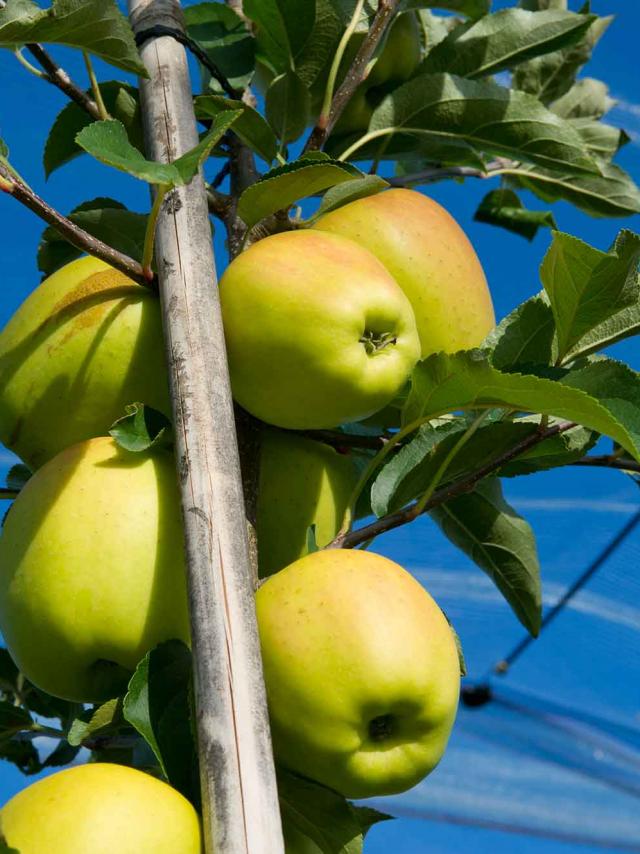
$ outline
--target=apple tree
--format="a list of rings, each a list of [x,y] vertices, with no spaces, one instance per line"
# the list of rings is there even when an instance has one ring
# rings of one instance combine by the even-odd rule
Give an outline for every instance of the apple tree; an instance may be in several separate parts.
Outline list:
[[[464,661],[455,632],[435,602],[402,567],[376,554],[376,538],[427,513],[444,536],[488,574],[526,630],[536,636],[542,617],[541,581],[534,532],[504,498],[500,481],[577,463],[640,472],[640,375],[602,351],[640,329],[639,237],[624,228],[610,248],[594,247],[556,228],[552,204],[562,199],[594,217],[624,217],[640,211],[640,190],[614,159],[629,137],[603,119],[612,104],[606,84],[582,73],[611,19],[563,0],[524,0],[492,13],[490,0],[209,0],[193,5],[130,0],[128,20],[114,0],[56,0],[46,9],[29,0],[0,1],[2,62],[15,62],[68,99],[48,133],[42,161],[47,176],[87,156],[150,186],[152,203],[134,212],[97,185],[74,210],[57,211],[24,176],[28,168],[5,125],[0,155],[5,251],[11,246],[11,205],[22,203],[46,223],[35,261],[44,278],[0,334],[0,440],[18,456],[0,496],[12,500],[0,539],[0,755],[28,775],[89,761],[33,784],[2,809],[0,851],[35,854],[69,838],[75,850],[198,853],[200,813],[206,853],[358,854],[370,826],[389,817],[352,801],[406,790],[427,775],[442,757],[454,719]],[[446,180],[487,182],[475,219],[529,239],[549,228],[549,245],[540,267],[540,291],[497,320],[478,255],[453,217],[429,197],[429,185]],[[168,797],[164,818],[122,824],[123,802],[110,797],[119,781],[142,812]],[[82,54],[84,80],[60,65],[60,46]],[[49,790],[69,804],[59,826],[43,807]],[[591,453],[602,436],[614,443],[610,454]],[[217,239],[220,286],[216,287],[212,226]],[[56,745],[48,754],[33,744],[44,735]],[[94,58],[115,72],[98,80]],[[547,203],[529,209],[524,191]],[[73,817],[90,809],[87,827]]]

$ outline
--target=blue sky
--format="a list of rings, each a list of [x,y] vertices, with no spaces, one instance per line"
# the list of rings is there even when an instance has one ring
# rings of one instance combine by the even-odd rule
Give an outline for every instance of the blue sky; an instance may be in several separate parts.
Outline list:
[[[545,604],[552,603],[562,589],[636,508],[637,488],[619,474],[591,470],[573,469],[509,482],[505,491],[515,507],[529,519],[537,533],[545,588]],[[9,145],[14,165],[47,200],[65,212],[83,200],[104,194],[117,198],[136,211],[148,209],[147,187],[84,157],[58,172],[45,184],[40,157],[49,126],[65,102],[58,92],[26,73],[8,52],[0,53],[0,135]],[[522,635],[520,627],[497,597],[473,611],[467,591],[476,584],[479,601],[488,602],[493,592],[482,574],[446,544],[426,519],[385,539],[375,547],[412,569],[445,606],[464,642],[471,677],[478,679]],[[499,229],[473,222],[472,216],[481,198],[495,184],[468,181],[463,185],[450,182],[429,188],[429,194],[446,206],[466,229],[484,265],[499,318],[539,288],[537,270],[550,239],[544,231],[530,244]],[[582,601],[582,617],[576,612],[539,646],[514,677],[521,684],[545,692],[551,683],[568,686],[586,707],[597,700],[593,685],[602,685],[604,700],[617,697],[614,684],[624,679],[624,669],[611,664],[618,651],[605,649],[601,656],[580,651],[591,627],[585,615],[589,608],[603,612],[609,601],[605,585]],[[640,6],[629,0],[593,0],[594,12],[618,15],[589,65],[589,75],[606,80],[619,103],[608,118],[628,130],[634,141],[622,153],[618,161],[640,181],[640,96],[638,92],[637,34],[640,29]],[[387,854],[392,849],[409,854],[433,854],[514,852],[556,854],[591,851],[586,847],[405,817],[373,830],[366,848],[367,854]],[[3,259],[0,325],[4,323],[40,279],[34,258],[43,225],[30,213],[6,197],[0,199],[0,250]],[[563,203],[553,206],[558,226],[605,250],[622,226],[640,231],[640,217],[624,220],[594,220]],[[0,802],[23,786],[25,780],[8,765],[0,764]],[[634,340],[615,347],[615,355],[640,370],[640,346]],[[84,81],[81,64],[63,50],[57,53],[72,73]],[[225,264],[220,231],[215,235],[219,269]],[[121,79],[121,74],[100,66],[102,79]],[[0,450],[0,468],[6,469],[10,457]],[[585,674],[584,680],[571,683],[570,674]],[[561,647],[567,657],[560,661],[555,651]],[[526,197],[531,206],[544,207],[532,197]],[[637,697],[624,695],[638,709]],[[507,2],[495,2],[495,8],[513,5]],[[425,804],[429,799],[429,780],[425,787]],[[449,773],[446,763],[436,773]]]

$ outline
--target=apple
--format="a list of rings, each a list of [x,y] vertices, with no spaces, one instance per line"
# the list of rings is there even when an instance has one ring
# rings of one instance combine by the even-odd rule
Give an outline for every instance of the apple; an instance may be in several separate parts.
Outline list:
[[[443,755],[456,713],[460,684],[459,661],[453,633],[438,605],[415,579],[398,564],[368,551],[330,549],[309,554],[265,581],[255,595],[275,756],[283,766],[336,790],[351,799],[400,793],[417,784],[434,768]]]
[[[114,696],[115,682],[125,682],[145,653],[162,641],[177,638],[189,643],[189,632],[182,529],[177,482],[173,457],[167,450],[142,455],[122,450],[111,438],[98,438],[74,445],[49,461],[28,481],[11,508],[0,538],[0,630],[19,669],[38,687],[53,695],[77,702],[94,702]]]
[[[358,479],[358,473],[352,454],[342,454],[326,444],[301,437],[272,430],[264,430],[261,443],[259,487],[257,509],[257,531],[260,575],[264,577],[276,572],[307,553],[307,533],[310,526],[315,525],[316,543],[322,547],[328,544],[339,531],[350,497]]]
[[[381,261],[409,298],[414,311],[423,358],[437,351],[453,352],[478,346],[496,323],[491,298],[482,267],[472,245],[454,218],[435,201],[416,191],[404,189],[391,189],[347,204],[321,217],[314,225],[314,229],[348,238],[367,249]]]
[[[0,811],[2,832],[7,844],[23,854],[124,854],[201,854],[201,834],[198,816],[192,805],[178,792],[167,784],[136,769],[116,764],[99,763],[71,767],[40,780],[19,792]]]
[[[220,296],[233,394],[238,403],[256,417],[276,426],[295,429],[326,428],[345,422],[361,420],[385,406],[404,385],[419,356],[420,347],[411,305],[398,284],[373,254],[346,237],[305,229],[273,235],[257,242],[233,260],[220,281]]]
[[[152,291],[134,282],[102,261],[87,256],[68,264],[44,280],[24,302],[0,334],[0,440],[33,469],[76,442],[105,433],[113,422],[124,414],[125,406],[137,400],[170,415],[159,299]]]

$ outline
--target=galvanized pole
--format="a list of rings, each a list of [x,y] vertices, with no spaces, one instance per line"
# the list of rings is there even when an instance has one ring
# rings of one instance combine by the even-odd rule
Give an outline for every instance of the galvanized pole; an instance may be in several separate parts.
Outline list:
[[[156,255],[176,437],[176,455],[181,488],[188,571],[206,854],[283,854],[283,843],[260,657],[238,453],[205,189],[201,176],[187,186],[168,195],[157,226]],[[142,43],[140,51],[150,79],[140,81],[147,156],[162,162],[174,159],[198,143],[185,50],[174,37],[153,35],[154,26],[184,29],[178,0],[129,0],[131,22]]]

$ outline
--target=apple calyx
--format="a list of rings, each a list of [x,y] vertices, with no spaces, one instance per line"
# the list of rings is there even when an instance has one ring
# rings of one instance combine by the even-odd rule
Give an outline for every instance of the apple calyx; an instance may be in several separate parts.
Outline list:
[[[370,721],[368,727],[370,739],[375,742],[380,742],[389,739],[394,733],[395,718],[392,714],[378,715]]]
[[[397,342],[397,335],[391,332],[375,332],[371,330],[365,330],[359,341],[365,348],[367,355],[373,355],[389,346],[394,346]]]

